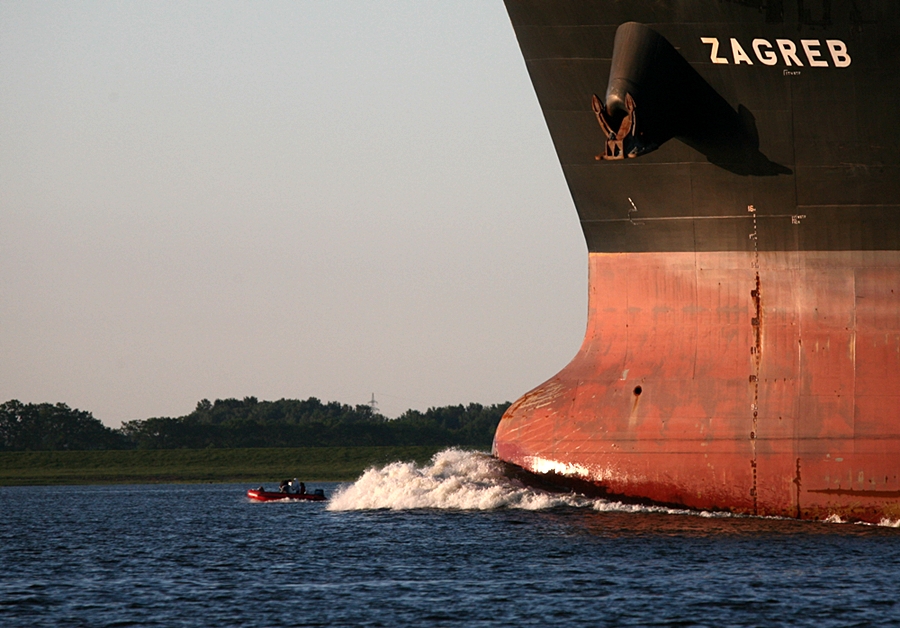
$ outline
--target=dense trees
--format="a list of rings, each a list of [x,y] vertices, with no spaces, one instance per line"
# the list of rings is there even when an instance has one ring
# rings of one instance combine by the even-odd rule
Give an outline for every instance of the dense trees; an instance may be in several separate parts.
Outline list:
[[[120,430],[109,429],[87,412],[71,409],[64,404],[25,404],[12,400],[0,406],[0,450],[93,449],[139,448],[144,449],[390,445],[419,445],[489,447],[496,427],[509,403],[486,406],[475,404],[431,408],[424,412],[409,410],[396,420],[390,420],[375,412],[367,405],[351,406],[334,402],[323,403],[314,397],[304,400],[259,401],[254,396],[242,399],[201,400],[193,412],[179,418],[159,417],[125,422]]]
[[[33,450],[67,450],[115,449],[127,447],[128,443],[122,434],[105,426],[88,412],[72,409],[62,403],[23,404],[15,399],[0,405],[0,451]]]

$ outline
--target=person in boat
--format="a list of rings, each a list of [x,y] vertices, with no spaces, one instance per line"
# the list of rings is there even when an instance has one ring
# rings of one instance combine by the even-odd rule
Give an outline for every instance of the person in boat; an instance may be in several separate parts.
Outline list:
[[[290,482],[290,492],[294,494],[306,494],[306,488],[304,483],[298,481],[296,477]]]
[[[288,480],[282,480],[280,483],[279,488],[279,492],[282,493],[290,493],[290,481]]]

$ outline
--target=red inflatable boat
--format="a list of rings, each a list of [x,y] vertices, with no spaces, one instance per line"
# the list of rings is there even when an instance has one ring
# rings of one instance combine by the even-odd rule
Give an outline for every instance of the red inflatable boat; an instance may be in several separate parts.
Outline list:
[[[251,489],[247,491],[247,496],[250,500],[262,502],[275,501],[325,501],[326,498],[323,489],[315,489],[314,491],[306,493],[285,493],[274,491],[268,491],[257,489]]]

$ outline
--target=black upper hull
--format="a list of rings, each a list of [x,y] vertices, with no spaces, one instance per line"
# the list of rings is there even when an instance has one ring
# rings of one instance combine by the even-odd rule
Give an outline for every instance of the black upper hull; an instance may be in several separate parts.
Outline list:
[[[743,251],[848,250],[899,250],[900,238],[900,3],[892,0],[596,0],[507,0],[506,4],[580,218],[590,252]],[[636,109],[638,124],[654,126],[661,144],[654,151],[617,161],[598,159],[606,138],[592,107],[592,97],[614,92],[611,79],[617,28],[635,21],[667,41],[688,70],[678,67],[678,58],[658,71],[632,70],[631,91],[641,93]],[[748,205],[754,205],[758,222],[756,241],[749,238]],[[784,54],[779,40],[795,47],[794,56]],[[660,68],[661,55],[657,53],[648,66]],[[837,42],[835,57],[828,42]]]

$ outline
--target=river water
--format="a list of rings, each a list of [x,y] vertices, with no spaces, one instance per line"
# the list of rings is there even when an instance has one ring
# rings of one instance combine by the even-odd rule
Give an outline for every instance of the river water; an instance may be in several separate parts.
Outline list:
[[[309,488],[324,488],[331,499],[326,503],[251,503],[243,496],[249,485],[151,485],[0,488],[0,626],[549,626],[900,626],[900,529],[888,522],[881,526],[738,517],[629,506],[597,500],[554,495],[524,487],[505,477],[499,464],[482,454],[448,449],[426,466],[398,463],[370,471],[349,485],[307,483]]]

